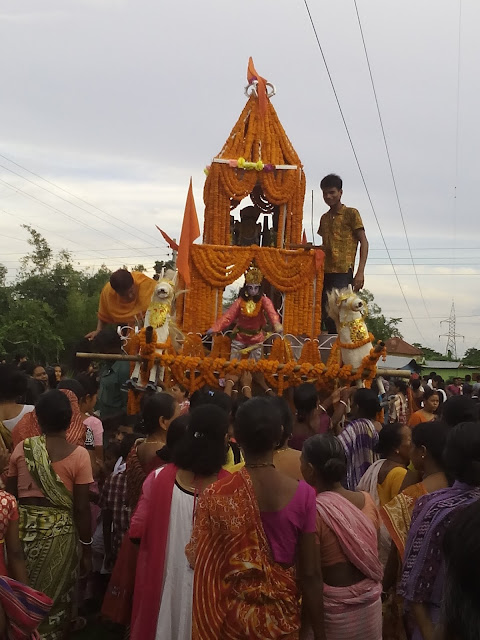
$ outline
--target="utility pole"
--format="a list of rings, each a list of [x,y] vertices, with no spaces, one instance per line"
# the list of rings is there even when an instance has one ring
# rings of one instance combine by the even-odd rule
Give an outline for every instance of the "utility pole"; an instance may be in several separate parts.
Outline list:
[[[464,336],[456,333],[456,317],[455,310],[454,301],[452,301],[451,311],[448,319],[442,320],[440,324],[448,323],[448,332],[439,336],[439,338],[443,337],[447,337],[446,351],[446,355],[456,361],[457,357],[456,338],[464,338]]]
[[[172,247],[172,258],[173,266],[174,270],[176,270],[176,266],[177,260],[178,251]],[[176,240],[174,237],[174,242],[176,242]]]

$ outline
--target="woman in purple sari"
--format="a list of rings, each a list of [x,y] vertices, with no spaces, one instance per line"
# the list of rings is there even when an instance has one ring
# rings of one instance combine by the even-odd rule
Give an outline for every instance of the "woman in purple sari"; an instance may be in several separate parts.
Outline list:
[[[347,462],[347,472],[345,486],[349,491],[355,491],[360,481],[367,470],[379,457],[376,451],[379,440],[379,432],[382,428],[382,424],[375,419],[381,408],[376,394],[371,389],[357,389],[353,398],[352,413],[355,417],[337,437],[344,448]]]
[[[412,640],[433,640],[435,627],[439,623],[445,578],[445,566],[442,547],[444,535],[454,516],[460,511],[480,498],[480,426],[477,422],[459,423],[449,434],[445,454],[445,459],[447,470],[455,480],[452,487],[436,491],[419,498],[413,512],[411,526],[407,540],[402,573],[398,593],[406,599],[409,610],[413,615],[414,629]]]

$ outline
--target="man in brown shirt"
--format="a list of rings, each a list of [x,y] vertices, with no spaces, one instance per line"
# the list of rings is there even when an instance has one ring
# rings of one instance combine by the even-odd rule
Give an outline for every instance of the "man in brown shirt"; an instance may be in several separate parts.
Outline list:
[[[327,292],[335,288],[341,289],[351,284],[356,292],[364,287],[364,271],[368,253],[368,244],[362,220],[357,209],[347,207],[341,203],[343,181],[338,175],[330,174],[323,178],[320,184],[322,190],[325,203],[330,207],[329,211],[322,215],[318,232],[322,237],[323,249],[325,253],[324,274],[324,285],[322,299],[322,313],[325,327],[330,334],[336,334],[335,322],[327,316],[326,309]],[[360,244],[359,266],[355,275],[353,275],[358,244]]]

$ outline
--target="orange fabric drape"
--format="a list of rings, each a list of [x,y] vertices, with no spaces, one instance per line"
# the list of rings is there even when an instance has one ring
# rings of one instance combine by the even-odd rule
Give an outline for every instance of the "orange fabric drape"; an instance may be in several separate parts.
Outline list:
[[[247,73],[247,82],[250,84],[256,80],[258,84],[257,85],[257,91],[259,103],[259,112],[262,117],[265,115],[267,107],[267,94],[266,79],[260,76],[257,72],[254,65],[252,57],[249,58]]]
[[[177,267],[188,288],[190,284],[189,254],[194,241],[200,236],[200,231],[193,194],[192,183],[192,178],[190,181],[185,208],[177,259]]]

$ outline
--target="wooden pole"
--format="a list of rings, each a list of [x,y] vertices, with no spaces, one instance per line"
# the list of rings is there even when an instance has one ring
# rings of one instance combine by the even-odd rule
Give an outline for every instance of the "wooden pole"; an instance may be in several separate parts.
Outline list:
[[[89,353],[84,352],[77,352],[75,357],[95,360],[118,361],[123,361],[140,362],[144,359],[138,355],[116,354]]]
[[[380,375],[386,375],[390,376],[399,377],[409,378],[412,374],[411,370],[407,370],[401,369],[403,370],[389,369],[385,369],[379,368],[377,365],[377,376]]]

